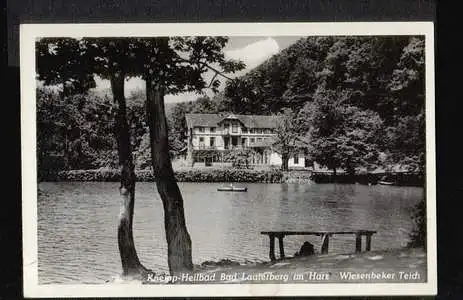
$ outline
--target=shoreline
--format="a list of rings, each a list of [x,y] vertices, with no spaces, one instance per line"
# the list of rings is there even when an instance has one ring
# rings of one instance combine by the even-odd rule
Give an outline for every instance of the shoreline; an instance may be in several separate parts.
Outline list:
[[[212,182],[217,183],[226,182],[249,183],[315,183],[320,184],[331,183],[372,185],[381,184],[381,177],[387,173],[366,173],[351,175],[342,173],[335,175],[329,172],[315,172],[305,169],[297,169],[286,171],[277,168],[257,169],[241,169],[227,168],[223,169],[213,168],[183,168],[174,171],[177,182]],[[38,182],[81,181],[112,182],[120,182],[120,174],[118,169],[102,169],[80,170],[74,170],[54,172],[41,172]],[[393,173],[388,175],[390,182],[384,184],[395,186],[409,186],[424,187],[424,181],[423,176],[411,173]],[[151,170],[136,170],[135,172],[138,182],[156,182]]]
[[[242,284],[249,283],[286,284],[353,283],[421,283],[427,281],[427,257],[426,250],[422,248],[400,248],[356,253],[341,253],[323,254],[301,257],[290,257],[272,262],[270,261],[241,263],[226,259],[218,261],[207,261],[195,266],[192,272],[179,274],[175,276],[171,276],[165,273],[150,271],[142,280],[131,278],[115,277],[107,282],[114,283],[159,284]]]

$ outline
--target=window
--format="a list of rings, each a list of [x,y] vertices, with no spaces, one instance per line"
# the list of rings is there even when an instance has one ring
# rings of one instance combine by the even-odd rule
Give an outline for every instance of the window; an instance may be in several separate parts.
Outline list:
[[[210,127],[210,132],[213,133],[217,130],[216,129],[215,127]]]
[[[247,133],[247,128],[243,127],[242,128],[242,133]]]
[[[294,164],[299,164],[299,155],[297,154],[295,155],[294,156]]]
[[[238,124],[236,123],[232,123],[232,133],[238,133]]]
[[[262,134],[262,129],[256,129],[256,134]]]
[[[215,137],[210,137],[210,147],[214,147],[215,145]]]
[[[247,139],[246,138],[242,138],[241,143],[244,148],[246,145]]]
[[[255,138],[250,138],[250,143],[253,144],[255,143]]]
[[[202,132],[200,133],[204,132],[204,127],[198,127],[198,132]]]
[[[262,138],[257,138],[257,142],[262,142]]]
[[[199,137],[199,142],[202,143],[204,142],[204,137]]]
[[[254,134],[254,129],[250,129],[249,132],[249,133]]]

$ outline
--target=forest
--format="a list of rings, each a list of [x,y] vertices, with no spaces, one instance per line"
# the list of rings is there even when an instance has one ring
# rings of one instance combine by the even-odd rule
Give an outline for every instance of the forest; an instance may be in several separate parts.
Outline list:
[[[166,103],[166,111],[170,157],[175,158],[184,154],[186,125],[184,117],[186,113],[206,113],[229,112],[240,114],[281,114],[284,118],[282,132],[293,135],[307,142],[307,152],[310,159],[331,170],[342,169],[350,172],[380,168],[387,169],[397,165],[411,172],[424,173],[425,156],[425,73],[424,38],[419,36],[386,36],[334,37],[302,38],[241,77],[226,81],[223,89],[219,90],[212,96],[202,95],[194,101],[177,103]],[[99,93],[90,88],[78,90],[54,89],[42,84],[37,90],[37,136],[39,176],[62,170],[117,168],[117,142],[114,138],[114,116],[117,106],[113,101],[111,93]],[[151,165],[149,126],[146,121],[144,100],[146,96],[145,90],[134,90],[127,99],[127,119],[129,126],[134,161],[136,169],[148,169]],[[292,150],[288,147],[288,156]]]

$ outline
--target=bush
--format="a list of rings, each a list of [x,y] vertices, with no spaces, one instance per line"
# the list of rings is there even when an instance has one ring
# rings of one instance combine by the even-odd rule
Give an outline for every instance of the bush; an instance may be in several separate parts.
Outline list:
[[[229,169],[186,169],[174,172],[178,182],[226,182],[230,181],[237,182],[274,183],[278,183],[283,181],[283,173],[279,170],[275,169],[263,170]],[[103,168],[92,170],[78,170],[64,171],[46,174],[45,178],[39,178],[44,181],[111,181],[116,182],[120,180],[119,169],[114,169]],[[136,170],[137,181],[154,181],[154,177],[151,170]]]
[[[423,198],[415,205],[412,217],[414,223],[414,227],[410,235],[410,242],[408,243],[408,247],[424,247],[426,250],[426,236],[427,238],[426,231],[426,204],[425,198]]]

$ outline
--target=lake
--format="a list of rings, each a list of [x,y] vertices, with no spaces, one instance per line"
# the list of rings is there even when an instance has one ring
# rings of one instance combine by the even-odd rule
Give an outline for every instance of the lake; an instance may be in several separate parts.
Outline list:
[[[372,250],[381,250],[406,246],[412,228],[411,209],[424,195],[424,189],[416,187],[375,186],[331,184],[247,184],[248,193],[217,192],[220,183],[179,183],[184,199],[186,222],[192,241],[193,261],[196,265],[207,260],[219,260],[225,258],[242,262],[268,260],[268,237],[259,234],[262,230],[342,230],[367,229],[379,231],[372,237]],[[55,283],[102,283],[121,273],[121,266],[117,243],[117,231],[119,208],[118,183],[106,182],[44,182],[39,184],[38,211],[38,272],[40,284]],[[141,262],[147,267],[155,271],[167,271],[167,249],[164,228],[163,206],[154,183],[137,183],[134,219],[134,239]],[[330,238],[330,253],[354,252],[354,236],[343,235]],[[320,237],[291,236],[285,238],[285,251],[288,256],[294,254],[305,240],[312,242],[318,251],[321,243]]]

